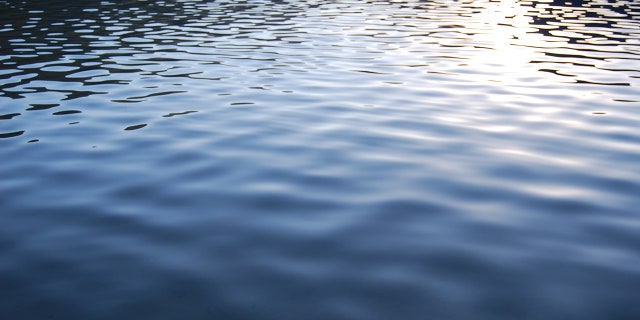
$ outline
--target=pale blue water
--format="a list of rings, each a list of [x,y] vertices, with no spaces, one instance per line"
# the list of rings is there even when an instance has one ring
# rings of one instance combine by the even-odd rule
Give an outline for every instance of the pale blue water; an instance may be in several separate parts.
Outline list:
[[[640,257],[640,3],[636,1],[370,1],[360,0],[312,1],[0,1],[0,319],[640,319]]]

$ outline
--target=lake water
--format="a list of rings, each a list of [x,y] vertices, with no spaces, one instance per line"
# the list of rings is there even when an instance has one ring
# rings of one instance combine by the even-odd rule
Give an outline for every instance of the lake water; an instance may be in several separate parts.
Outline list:
[[[216,1],[34,1],[0,0],[0,319],[462,319],[640,319],[640,1],[516,1],[420,1],[312,0]]]

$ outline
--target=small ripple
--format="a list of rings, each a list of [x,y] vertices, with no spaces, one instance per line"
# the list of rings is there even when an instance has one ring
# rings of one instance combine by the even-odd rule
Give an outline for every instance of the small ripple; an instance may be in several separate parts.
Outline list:
[[[74,73],[65,75],[65,77],[69,78],[70,79],[77,79],[92,78],[106,76],[110,75],[110,72],[107,70],[97,69],[99,70],[87,70]]]
[[[82,112],[78,110],[63,110],[65,111],[60,111],[52,113],[54,115],[62,115],[77,114]]]
[[[18,113],[9,113],[11,114],[0,115],[0,120],[6,120],[11,119],[22,114]]]
[[[10,138],[19,136],[25,133],[24,129],[23,131],[19,131],[3,133],[0,133],[0,138]]]
[[[189,114],[199,112],[197,111],[185,111],[183,112],[178,112],[172,113],[174,112],[161,116],[164,117],[172,117],[176,116]]]
[[[30,104],[31,107],[26,109],[28,111],[32,111],[45,110],[58,107],[61,105],[59,104]]]
[[[72,66],[48,66],[46,67],[40,68],[41,71],[50,72],[66,72],[73,71],[78,69],[78,67]]]
[[[126,127],[124,130],[127,131],[137,130],[143,128],[147,126],[147,124],[137,124],[139,125],[134,125]]]
[[[135,96],[126,98],[125,100],[129,100],[130,101],[134,100],[139,101],[144,100],[144,99],[156,96],[161,96],[188,92],[186,91],[165,91],[163,92],[157,92],[145,95],[139,96]]]

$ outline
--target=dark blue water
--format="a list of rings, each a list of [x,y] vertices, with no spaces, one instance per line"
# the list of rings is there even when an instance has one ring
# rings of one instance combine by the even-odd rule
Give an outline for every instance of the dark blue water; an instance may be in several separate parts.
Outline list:
[[[441,1],[368,1],[364,0],[248,1],[34,1],[0,0],[0,319],[456,319],[640,319],[640,3],[636,1]]]

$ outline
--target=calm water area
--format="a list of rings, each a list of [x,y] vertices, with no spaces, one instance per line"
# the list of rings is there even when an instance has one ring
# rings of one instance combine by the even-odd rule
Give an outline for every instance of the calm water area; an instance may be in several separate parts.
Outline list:
[[[204,0],[124,1],[0,0],[0,319],[252,319],[405,320],[640,319],[640,1],[592,0],[439,0],[379,1],[357,0]]]

